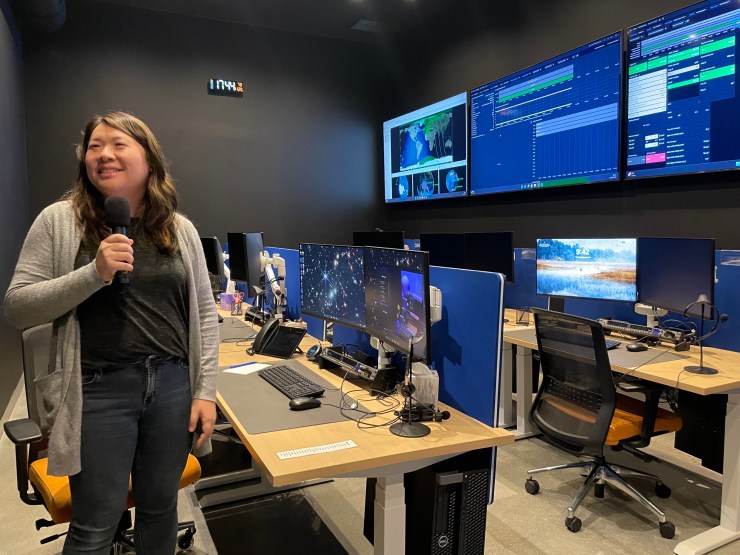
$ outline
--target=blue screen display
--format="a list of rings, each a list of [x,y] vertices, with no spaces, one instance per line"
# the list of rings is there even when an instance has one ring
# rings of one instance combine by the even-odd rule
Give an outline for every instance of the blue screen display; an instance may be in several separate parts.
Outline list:
[[[365,302],[364,279],[363,248],[359,247],[313,244],[300,244],[299,252],[301,312],[313,316],[361,329],[365,329]]]
[[[429,269],[427,252],[365,247],[365,301],[366,305],[367,333],[395,347],[402,352],[409,353],[409,341],[413,342],[414,356],[427,361],[429,353]]]
[[[537,293],[557,297],[568,297],[635,302],[637,298],[637,239],[610,239],[537,239],[537,256],[536,275]]]
[[[736,89],[735,68],[736,44],[740,27],[740,0],[712,0],[693,5],[628,29],[628,73],[626,178],[635,178],[701,171],[736,169],[740,167],[740,104]]]
[[[483,194],[615,180],[619,180],[619,124],[621,80],[621,33],[617,32],[567,53],[472,90],[471,95],[470,186],[471,194]]]
[[[468,195],[467,164],[467,92],[455,96],[390,120],[383,123],[385,202],[398,202],[435,199]]]

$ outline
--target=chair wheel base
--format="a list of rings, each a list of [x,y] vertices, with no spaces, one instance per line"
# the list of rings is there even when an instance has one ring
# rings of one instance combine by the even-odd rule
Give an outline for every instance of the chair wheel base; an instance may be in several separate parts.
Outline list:
[[[188,550],[193,546],[194,542],[194,535],[196,531],[194,526],[190,526],[192,527],[187,528],[184,533],[177,538],[177,547],[182,550]]]
[[[667,521],[660,524],[659,528],[661,536],[666,539],[672,539],[675,534],[675,525],[672,523]]]
[[[671,494],[671,489],[663,483],[659,482],[660,483],[656,483],[655,490],[657,496],[664,499],[669,498]]]
[[[535,479],[530,478],[525,481],[525,489],[529,494],[534,495],[538,493],[540,489],[539,483]]]
[[[574,533],[580,531],[582,525],[582,521],[577,517],[566,517],[565,521],[565,525],[567,529]],[[662,531],[662,524],[661,529]]]

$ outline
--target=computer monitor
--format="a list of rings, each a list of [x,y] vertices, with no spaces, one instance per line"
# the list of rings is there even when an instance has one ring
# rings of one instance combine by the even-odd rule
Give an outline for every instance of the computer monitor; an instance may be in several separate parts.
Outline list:
[[[634,302],[637,298],[637,240],[633,238],[588,238],[584,239],[537,239],[536,256],[536,290],[537,294],[558,298],[570,297],[577,298]]]
[[[420,250],[429,252],[429,265],[448,267],[451,268],[465,268],[465,235],[461,233],[420,233]]]
[[[248,296],[253,298],[262,287],[262,278],[264,271],[262,267],[261,256],[264,250],[263,236],[261,232],[252,232],[250,233],[227,233],[227,239],[229,250],[229,264],[231,279],[235,281],[246,283],[248,287]]]
[[[404,231],[355,231],[353,234],[353,242],[354,246],[369,246],[400,249],[404,248]]]
[[[622,59],[621,32],[616,32],[561,55],[471,90],[470,161],[470,194],[475,195],[619,180],[621,67]]]
[[[364,248],[366,329],[367,333],[405,353],[410,353],[409,340],[413,342],[413,355],[428,363],[430,358],[429,270],[428,256],[427,252],[379,248]]]
[[[698,3],[628,28],[627,33],[627,137],[625,174],[627,179],[740,168],[740,96],[736,82],[736,39],[740,30],[740,2],[736,0],[711,0]]]
[[[638,238],[638,299],[640,303],[680,313],[690,304],[697,300],[700,294],[706,295],[709,301],[713,303],[715,276],[715,240],[708,238],[701,239],[693,238]],[[701,306],[696,305],[689,310],[689,315],[701,317]],[[709,319],[715,316],[705,309],[705,317]]]
[[[300,287],[301,313],[313,316],[357,329],[365,329],[365,301],[363,247],[300,243],[299,249]]]
[[[506,282],[514,283],[514,261],[513,232],[482,232],[478,233],[465,233],[465,269],[502,273],[506,276]]]
[[[224,260],[222,248],[219,239],[214,236],[212,237],[202,237],[200,238],[204,253],[207,267],[211,282],[213,292],[219,292],[222,290],[224,281],[226,280],[224,268]]]
[[[452,97],[384,122],[383,126],[385,203],[436,199],[467,195],[467,124],[467,93],[463,92]]]

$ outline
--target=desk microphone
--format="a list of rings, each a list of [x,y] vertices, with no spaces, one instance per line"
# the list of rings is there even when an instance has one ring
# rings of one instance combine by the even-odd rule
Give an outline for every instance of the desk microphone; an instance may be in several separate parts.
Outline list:
[[[104,206],[104,218],[106,223],[111,229],[114,234],[121,234],[125,236],[130,225],[130,205],[126,198],[118,196],[112,196],[105,199]],[[128,273],[123,271],[116,272],[116,278],[120,284],[129,284],[129,279]]]

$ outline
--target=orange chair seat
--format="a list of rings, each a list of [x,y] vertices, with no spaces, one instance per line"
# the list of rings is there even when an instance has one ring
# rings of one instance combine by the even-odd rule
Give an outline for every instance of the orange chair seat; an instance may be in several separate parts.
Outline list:
[[[57,524],[71,521],[72,509],[70,488],[68,477],[61,477],[48,475],[48,458],[42,458],[31,463],[29,470],[29,479],[42,497],[52,520]],[[182,488],[193,483],[199,479],[201,474],[201,468],[197,458],[190,454],[188,459],[178,487]],[[129,493],[127,501],[127,508],[131,508],[135,505],[129,481]]]
[[[645,405],[641,400],[623,395],[617,395],[617,404],[604,445],[611,446],[617,445],[622,441],[639,436],[641,432],[643,416]],[[547,398],[543,400],[557,409],[573,417],[592,424],[596,422],[594,414],[575,403],[559,398]],[[664,409],[658,408],[653,433],[660,433],[674,432],[680,430],[682,426],[682,420],[680,416]]]

